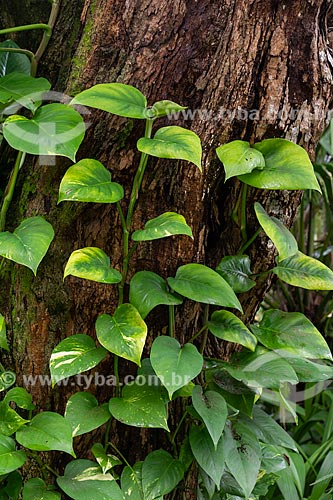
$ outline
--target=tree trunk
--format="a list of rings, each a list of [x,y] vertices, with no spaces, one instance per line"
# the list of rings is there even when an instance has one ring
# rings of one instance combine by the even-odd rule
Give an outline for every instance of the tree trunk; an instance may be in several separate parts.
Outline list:
[[[150,218],[166,211],[176,211],[184,215],[193,232],[194,241],[182,236],[140,245],[128,276],[142,269],[153,270],[165,277],[173,276],[177,267],[188,262],[205,263],[214,268],[223,256],[237,253],[241,245],[240,228],[230,217],[240,192],[240,182],[233,180],[224,183],[224,171],[216,156],[215,147],[236,138],[256,142],[264,138],[283,137],[299,143],[313,156],[315,145],[324,128],[331,98],[332,81],[329,49],[326,37],[326,17],[330,1],[321,0],[300,0],[282,2],[274,0],[200,0],[130,0],[63,0],[52,41],[39,67],[39,74],[51,79],[56,90],[72,95],[97,83],[120,82],[134,85],[146,95],[149,103],[164,99],[174,100],[192,111],[176,121],[165,119],[159,123],[181,125],[196,132],[203,142],[203,174],[186,162],[150,159],[134,222],[135,229],[140,228]],[[118,217],[114,206],[63,203],[57,207],[57,188],[69,162],[58,158],[56,166],[41,165],[37,159],[23,168],[7,229],[15,228],[23,217],[38,213],[45,216],[54,226],[56,238],[35,279],[27,269],[7,265],[3,271],[7,287],[0,300],[1,309],[8,321],[13,353],[10,367],[17,373],[19,383],[23,382],[23,375],[47,374],[51,351],[60,340],[74,333],[88,333],[95,337],[94,323],[99,314],[113,311],[117,300],[116,288],[70,277],[63,282],[63,269],[71,251],[86,246],[99,246],[110,256],[113,267],[120,265],[121,236]],[[134,144],[143,134],[142,124],[93,110],[89,117],[90,125],[78,159],[88,157],[99,159],[112,173],[114,180],[124,185],[127,195],[138,159]],[[291,225],[300,200],[300,192],[280,191],[259,191],[250,187],[248,198],[248,234],[253,234],[258,227],[252,207],[255,200],[262,202],[267,210]],[[124,427],[114,422],[111,437],[131,463],[143,458],[147,452],[165,445],[162,433]],[[52,388],[36,385],[29,388],[38,407],[63,412],[67,397],[83,387]],[[201,308],[187,300],[176,314],[177,337],[182,343],[201,327]],[[257,273],[271,268],[275,255],[266,237],[259,237],[249,249],[253,271]],[[243,322],[252,321],[271,279],[265,279],[249,292],[240,296],[244,311]],[[162,309],[152,322],[148,316],[150,331],[145,357],[154,337],[167,329],[167,318]],[[215,340],[208,347],[215,357],[228,356],[234,347]],[[2,1],[7,18],[17,24],[22,22],[21,13]],[[77,441],[78,456],[87,457],[91,435]],[[110,387],[89,387],[107,401],[112,395]],[[97,372],[112,373],[112,356]],[[171,415],[171,426],[177,422],[179,409],[175,406]],[[124,363],[121,368],[122,375],[133,372],[133,368]]]

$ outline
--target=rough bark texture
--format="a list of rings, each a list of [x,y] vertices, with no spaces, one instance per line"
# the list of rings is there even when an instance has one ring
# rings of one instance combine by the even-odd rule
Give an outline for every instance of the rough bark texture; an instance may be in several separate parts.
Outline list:
[[[96,83],[116,81],[134,85],[144,93],[152,105],[156,100],[170,99],[188,107],[193,113],[192,119],[162,120],[160,124],[177,124],[190,128],[201,136],[204,151],[202,176],[194,166],[184,162],[150,160],[134,223],[135,230],[148,219],[170,209],[182,213],[193,230],[194,238],[178,237],[142,245],[136,254],[130,274],[141,269],[151,269],[165,277],[173,275],[177,266],[190,262],[206,263],[214,267],[224,255],[235,254],[240,246],[240,230],[230,217],[240,191],[239,182],[231,180],[224,184],[223,168],[213,151],[219,145],[235,138],[254,142],[270,137],[284,137],[303,145],[312,156],[315,145],[323,129],[330,104],[332,79],[328,43],[326,37],[326,18],[329,2],[321,0],[266,1],[250,0],[173,0],[64,0],[51,44],[40,66],[40,74],[51,79],[55,89],[72,95]],[[74,333],[88,333],[95,337],[94,324],[98,314],[113,311],[117,300],[116,288],[73,278],[62,281],[63,267],[71,251],[86,246],[100,246],[111,256],[112,266],[119,267],[121,236],[115,206],[56,204],[56,192],[61,178],[69,163],[58,159],[56,166],[42,166],[38,161],[24,168],[8,228],[14,227],[22,217],[40,213],[55,225],[56,238],[35,279],[23,268],[12,268],[1,310],[6,313],[14,355],[12,366],[21,382],[23,374],[42,374],[48,372],[48,359],[53,348],[63,338]],[[91,124],[79,157],[96,157],[113,172],[113,179],[123,184],[128,193],[138,157],[134,145],[143,132],[142,124],[94,111],[89,117]],[[291,225],[300,199],[300,192],[248,190],[248,234],[258,229],[252,208],[254,200],[261,201],[268,211]],[[115,423],[111,437],[132,462],[143,457],[143,452],[162,446],[165,440],[159,432],[154,433],[121,427]],[[45,410],[52,407],[62,411],[68,395],[80,388],[75,387],[54,389],[34,385],[31,389],[35,403]],[[182,342],[201,326],[201,308],[187,301],[177,314],[177,335]],[[258,238],[249,250],[254,272],[268,270],[274,262],[274,250],[266,238]],[[252,320],[270,281],[264,280],[248,293],[240,297],[244,310],[244,322]],[[158,316],[148,320],[151,331],[149,344],[156,335],[167,330],[167,316],[160,310]],[[217,356],[228,356],[231,347],[212,341],[208,349]],[[18,24],[20,12],[4,4],[5,18]],[[111,388],[97,388],[103,399],[111,397]],[[112,373],[112,357],[103,366],[104,373]],[[78,442],[79,453],[88,447],[85,440]],[[122,375],[134,369],[123,364]],[[176,423],[178,408],[170,419]],[[9,265],[4,272],[9,277]]]

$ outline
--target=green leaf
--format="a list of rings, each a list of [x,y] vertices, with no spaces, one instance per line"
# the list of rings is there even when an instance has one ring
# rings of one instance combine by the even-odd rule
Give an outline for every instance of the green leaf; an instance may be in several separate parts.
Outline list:
[[[190,430],[189,439],[193,455],[200,466],[214,482],[219,487],[224,468],[225,456],[224,441],[221,437],[216,446],[215,447],[210,436],[206,428],[192,427]]]
[[[146,110],[147,117],[154,119],[160,117],[172,115],[174,112],[178,115],[180,111],[187,109],[187,108],[180,105],[172,101],[168,100],[162,100],[154,103],[154,104],[150,109],[149,106]]]
[[[4,400],[8,405],[10,402],[14,402],[17,406],[23,409],[30,410],[34,410],[35,406],[32,402],[32,398],[31,394],[29,394],[25,388],[21,387],[17,387],[10,389],[6,394]]]
[[[333,451],[329,451],[322,464],[319,471],[313,486],[311,494],[308,500],[321,500],[322,496],[328,487],[330,483],[333,476]]]
[[[178,267],[175,278],[170,277],[167,281],[171,288],[180,294],[192,300],[203,303],[235,308],[242,311],[241,305],[237,297],[232,289],[226,281],[216,272],[208,267],[201,264],[193,263]]]
[[[332,359],[332,355],[328,346],[323,337],[307,317],[300,313],[296,312],[285,312],[278,310],[272,309],[264,312],[261,322],[257,325],[251,325],[251,329],[261,344],[270,349],[277,351],[282,357],[288,355],[292,357],[298,356],[313,359]]]
[[[3,488],[3,491],[7,494],[10,500],[18,500],[20,496],[20,494],[22,487],[22,477],[20,473],[16,470],[16,471],[11,472],[6,478],[7,485]],[[8,498],[4,496],[5,500],[8,500]]]
[[[156,450],[148,454],[142,465],[142,483],[145,500],[153,500],[171,492],[183,478],[184,474],[184,468],[181,462],[175,459],[167,452],[163,450]]]
[[[64,278],[70,275],[85,279],[103,283],[110,283],[108,284],[120,283],[122,276],[120,272],[110,267],[110,259],[104,251],[96,247],[86,247],[75,251],[71,254],[64,270]]]
[[[24,419],[19,415],[10,407],[8,405],[5,401],[0,401],[0,434],[3,434],[7,436],[10,436],[22,426],[24,426],[28,421]]]
[[[291,285],[311,290],[333,290],[333,272],[321,262],[298,251],[296,254],[288,258],[279,261],[277,266],[272,271],[283,281]]]
[[[251,416],[254,403],[258,398],[257,391],[232,377],[225,369],[218,369],[213,372],[212,377],[213,378],[212,382],[209,386],[210,389],[217,391],[223,396],[227,403],[237,411],[243,412],[245,414]]]
[[[106,314],[100,315],[96,322],[96,331],[99,342],[107,349],[111,352],[123,358],[131,361],[140,366],[142,352],[144,347],[147,334],[147,326],[134,306],[130,304],[121,304],[115,311],[113,316]]]
[[[88,392],[78,392],[71,396],[66,404],[65,417],[69,422],[71,424],[73,437],[87,433],[99,427],[108,421],[111,416],[108,410],[108,404],[106,403],[98,407],[98,402],[94,396]]]
[[[72,445],[72,431],[70,423],[62,416],[56,413],[45,411],[34,416],[30,423],[20,428],[16,433],[16,440],[23,446],[29,449],[39,451],[47,451],[54,450],[63,451],[72,455],[75,456]]]
[[[124,386],[121,398],[112,398],[109,402],[109,409],[114,418],[125,424],[137,427],[156,428],[162,428],[168,431],[167,416],[167,408],[164,399],[162,398],[160,388],[157,386],[133,382]]]
[[[13,372],[8,370],[1,373],[0,374],[0,392],[7,390],[10,387],[16,382],[16,374]]]
[[[257,218],[261,226],[267,235],[271,240],[277,249],[279,256],[279,260],[282,260],[292,256],[298,252],[298,245],[296,240],[292,234],[284,225],[280,220],[274,217],[269,216],[264,209],[260,203],[255,202],[254,206]]]
[[[307,189],[314,189],[321,192],[320,188],[313,170],[313,166],[305,150],[301,147],[285,139],[276,138],[278,139],[267,139],[252,146],[257,150],[262,153],[265,161],[265,167],[261,170],[254,170],[250,173],[238,176],[239,180],[254,187],[264,189],[298,190]]]
[[[132,500],[144,500],[141,480],[142,474],[142,462],[138,462],[131,469],[128,465],[123,470],[121,477],[121,488],[123,493],[126,500],[129,498]]]
[[[30,75],[31,67],[30,59],[26,55],[21,53],[0,51],[0,77],[3,77],[8,74],[15,72]],[[9,39],[0,43],[0,48],[21,48],[12,40]]]
[[[137,147],[139,151],[155,157],[162,158],[176,159],[185,160],[194,163],[199,169],[201,172],[201,159],[202,151],[200,139],[194,132],[178,126],[167,126],[157,130],[153,138],[140,138],[137,143]]]
[[[8,474],[13,471],[21,467],[25,462],[27,457],[24,451],[20,450],[16,451],[16,445],[15,441],[11,438],[5,435],[0,435],[0,475]]]
[[[110,473],[103,474],[101,469],[96,463],[89,460],[78,459],[71,462],[66,466],[64,476],[57,477],[57,482],[60,488],[71,498],[75,500],[125,500],[116,481]]]
[[[251,264],[250,259],[247,255],[236,255],[234,256],[227,256],[222,258],[221,262],[217,265],[216,271],[224,278],[234,291],[236,293],[242,293],[248,291],[256,285],[255,281],[250,278],[252,274],[250,267]]]
[[[52,103],[39,108],[32,119],[19,115],[13,115],[6,119],[3,125],[3,134],[9,145],[15,149],[34,155],[57,155],[67,157],[75,162],[75,155],[85,135],[85,127],[82,116],[68,105],[57,103]]]
[[[153,308],[159,305],[178,305],[182,303],[182,299],[170,293],[166,281],[156,273],[149,271],[138,271],[132,278],[130,284],[129,300],[131,304],[133,304],[139,312],[143,320]]]
[[[203,358],[196,348],[193,344],[185,344],[183,348],[175,338],[165,336],[161,336],[156,338],[152,344],[150,358],[152,366],[155,372],[168,392],[170,400],[175,391],[186,385],[201,372],[203,364]]]
[[[59,190],[58,204],[64,200],[71,201],[105,203],[116,203],[124,197],[124,191],[121,185],[115,182],[111,182],[111,174],[99,161],[92,159],[84,159],[69,168],[62,179]]]
[[[11,233],[7,231],[0,233],[0,255],[13,261],[30,268],[36,276],[37,269],[41,261],[45,255],[54,237],[54,232],[51,224],[39,216],[35,216],[23,220],[19,226]]]
[[[256,338],[238,317],[226,310],[222,310],[220,311],[216,311],[212,314],[211,319],[207,324],[209,330],[217,337],[227,341],[237,343],[253,351],[254,351],[257,343]]]
[[[35,78],[25,74],[17,72],[12,72],[0,78],[0,109],[1,109],[14,103],[17,105],[23,106],[33,112],[37,109],[42,98],[43,93],[51,89],[51,84],[44,78]]]
[[[132,86],[120,83],[108,83],[106,84],[98,84],[76,95],[70,104],[73,105],[78,104],[87,106],[109,112],[119,116],[132,118],[145,119],[147,118],[146,106],[147,106],[147,101],[145,97],[139,90]]]
[[[90,336],[83,334],[77,334],[69,337],[60,342],[53,350],[50,361],[50,369],[53,386],[61,380],[66,378],[91,369],[106,357],[107,351],[102,347],[96,347],[94,340]]]
[[[45,483],[42,479],[38,478],[31,478],[25,483],[22,494],[23,492],[22,500],[60,500],[61,498],[60,493],[54,491],[50,491]]]
[[[106,453],[104,448],[102,444],[100,443],[95,443],[92,448],[91,450],[93,454],[101,468],[103,473],[104,474],[116,466],[122,464],[121,460],[119,460],[116,456],[109,454]]]
[[[9,352],[9,348],[6,336],[6,327],[5,318],[0,313],[0,348],[4,349]]]
[[[216,151],[218,157],[223,164],[225,171],[225,181],[234,176],[236,176],[249,173],[256,169],[262,170],[265,166],[265,160],[261,152],[256,149],[252,148],[248,142],[239,140],[236,140],[224,145],[219,146]]]
[[[316,363],[308,359],[304,359],[297,357],[288,357],[288,363],[292,366],[296,373],[298,377],[300,382],[317,382],[326,380],[333,379],[333,367],[325,364]]]
[[[255,435],[241,423],[236,423],[233,427],[232,432],[230,428],[225,428],[224,439],[225,462],[230,472],[241,487],[246,497],[249,497],[256,483],[261,461],[261,451],[259,442]]]
[[[226,403],[223,397],[217,391],[207,391],[203,394],[201,386],[194,386],[192,393],[192,402],[195,409],[202,419],[213,442],[216,451],[219,440],[220,441],[226,421],[228,412]]]
[[[162,238],[174,235],[185,235],[190,236],[193,240],[192,229],[186,224],[186,220],[183,216],[173,212],[166,212],[155,218],[148,221],[143,230],[138,230],[133,232],[132,237],[133,241],[148,241]]]

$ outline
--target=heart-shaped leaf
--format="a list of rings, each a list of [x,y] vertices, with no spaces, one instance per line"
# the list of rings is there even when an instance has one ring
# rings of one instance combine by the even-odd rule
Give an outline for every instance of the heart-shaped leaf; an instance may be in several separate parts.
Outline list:
[[[79,459],[71,462],[66,466],[64,476],[57,477],[57,482],[59,486],[68,496],[74,500],[125,500],[116,481],[109,473],[103,474],[102,470],[94,461]]]
[[[25,463],[26,459],[26,455],[23,450],[16,451],[16,445],[15,441],[11,438],[5,435],[0,435],[0,475],[8,474],[13,471],[21,467]]]
[[[295,355],[306,358],[315,359],[332,359],[332,355],[328,346],[323,337],[307,317],[300,313],[296,312],[285,312],[278,310],[271,309],[264,312],[261,322],[257,325],[251,325],[251,329],[261,344],[268,348],[279,352],[281,356],[285,356],[289,353]]]
[[[3,434],[7,436],[11,435],[21,427],[25,425],[28,421],[24,419],[10,407],[8,405],[6,401],[0,401],[0,434]]]
[[[38,266],[45,255],[54,237],[54,233],[52,225],[39,216],[26,218],[12,233],[6,231],[0,233],[0,255],[15,262],[23,265],[31,269],[36,276]]]
[[[3,125],[3,134],[9,145],[15,149],[34,155],[54,155],[64,156],[74,161],[76,153],[84,137],[85,131],[85,127],[82,116],[68,105],[57,103],[52,103],[39,108],[32,119],[19,115],[14,115],[7,118]]]
[[[150,109],[149,107],[146,109],[147,117],[152,118],[156,118],[165,116],[169,116],[175,114],[177,118],[182,110],[185,110],[186,108],[172,101],[168,100],[162,100],[154,103],[154,104]]]
[[[278,138],[276,139],[267,139],[252,146],[263,155],[265,162],[265,167],[261,170],[254,169],[251,173],[238,176],[239,180],[254,187],[264,189],[298,190],[307,189],[314,189],[321,192],[318,182],[314,173],[313,166],[305,150],[301,147],[285,139]]]
[[[35,78],[25,74],[17,72],[12,72],[0,78],[0,109],[15,103],[28,109],[33,112],[37,109],[39,102],[42,98],[43,93],[47,91],[51,88],[51,84],[44,78]]]
[[[70,423],[62,416],[56,413],[45,411],[47,412],[42,412],[33,417],[30,423],[20,428],[16,433],[16,440],[23,446],[29,449],[39,451],[47,451],[54,450],[63,451],[75,456],[72,445],[72,431]]]
[[[219,487],[224,468],[225,454],[223,438],[221,438],[215,447],[207,428],[193,427],[190,430],[189,439],[192,451],[195,458],[200,466],[214,482]]]
[[[106,357],[107,351],[102,347],[96,347],[94,340],[90,336],[83,334],[77,334],[69,337],[60,342],[53,350],[50,361],[50,369],[53,386],[61,380],[66,378],[91,369]]]
[[[194,132],[178,126],[168,126],[160,128],[156,132],[154,138],[142,138],[138,140],[137,145],[138,150],[149,155],[160,158],[164,158],[186,160],[195,164],[201,172],[201,159],[202,151],[200,139]]]
[[[254,351],[257,343],[255,336],[250,331],[239,318],[229,311],[223,310],[219,311],[216,311],[212,314],[211,319],[207,324],[209,330],[217,337],[227,341],[237,343],[253,351]]]
[[[16,72],[25,74],[30,75],[31,68],[31,64],[29,58],[25,54],[14,52],[10,52],[0,51],[0,78],[10,73]],[[12,40],[8,39],[0,43],[0,48],[15,48],[20,49],[20,47]]]
[[[185,235],[193,237],[191,228],[186,224],[186,220],[183,216],[173,212],[166,212],[155,218],[148,221],[145,225],[144,229],[135,231],[132,235],[132,239],[135,241],[148,241],[162,238],[174,235]]]
[[[6,336],[6,326],[5,319],[0,313],[0,348],[4,349],[9,352],[9,348]]]
[[[98,407],[98,402],[94,396],[88,392],[78,392],[71,396],[66,404],[65,417],[71,424],[73,437],[87,433],[99,427],[108,421],[111,416],[108,410],[108,404],[106,403]]]
[[[236,176],[249,173],[256,169],[262,170],[265,166],[265,160],[261,152],[256,149],[252,148],[248,142],[239,140],[236,140],[224,145],[219,146],[216,151],[218,157],[223,164],[225,171],[225,181],[234,176]]]
[[[227,256],[222,258],[216,269],[216,270],[225,280],[231,287],[235,293],[242,293],[248,291],[256,285],[255,281],[254,281],[249,277],[252,275],[250,258],[246,255],[236,255],[234,256]]]
[[[192,393],[192,402],[195,409],[202,419],[213,442],[216,451],[219,440],[222,435],[228,413],[227,406],[224,398],[216,391],[207,391],[203,393],[201,386],[194,386]]]
[[[70,275],[85,279],[103,283],[107,283],[111,284],[121,282],[122,276],[120,272],[110,267],[110,259],[104,251],[95,247],[87,247],[75,251],[71,254],[64,270],[64,278]]]
[[[116,310],[113,316],[106,314],[99,316],[96,322],[96,331],[99,342],[107,349],[111,352],[125,359],[132,361],[140,366],[141,357],[147,334],[147,326],[134,306],[130,304],[122,304]]]
[[[153,308],[159,305],[178,305],[182,303],[182,299],[170,293],[166,281],[156,273],[149,271],[139,271],[131,278],[129,297],[130,303],[134,305],[139,312],[143,320]]]
[[[284,225],[280,220],[274,217],[269,216],[264,209],[260,203],[256,202],[254,205],[256,215],[261,226],[267,235],[271,240],[274,244],[277,249],[279,256],[279,260],[282,260],[291,256],[298,252],[298,245],[296,240],[292,234]]]
[[[167,452],[163,450],[155,450],[147,455],[142,466],[142,483],[145,500],[153,500],[159,497],[163,498],[163,496],[171,492],[183,478],[184,474],[184,469],[183,465],[179,460],[175,459]]]
[[[92,447],[91,451],[96,459],[102,470],[103,474],[104,474],[116,466],[122,464],[121,460],[119,460],[116,456],[109,454],[106,453],[104,447],[101,443],[95,443]]]
[[[298,251],[296,254],[288,258],[279,261],[277,266],[272,271],[283,281],[291,285],[312,290],[333,290],[333,271],[321,262]]]
[[[32,478],[25,482],[22,494],[22,500],[60,500],[61,498],[60,493],[54,491],[50,491],[45,483],[42,479],[38,478]]]
[[[141,384],[134,382],[123,387],[122,398],[112,398],[109,402],[109,409],[114,418],[125,424],[137,427],[156,428],[162,428],[168,431],[167,416],[167,407],[165,402],[161,395],[160,388],[155,385]]]
[[[122,199],[124,195],[124,191],[121,185],[111,181],[111,174],[99,161],[92,159],[84,159],[69,168],[62,179],[59,190],[58,204],[64,200],[71,201],[105,203],[115,203]]]
[[[106,84],[98,84],[76,95],[70,104],[73,105],[78,104],[87,106],[109,112],[119,116],[132,118],[143,119],[148,118],[146,107],[147,105],[147,101],[144,95],[137,89],[130,85],[119,83],[108,83]]]
[[[4,401],[8,404],[11,402],[13,402],[20,408],[28,410],[34,410],[35,406],[32,402],[32,398],[31,394],[29,394],[25,388],[21,387],[14,387],[7,392],[5,396]]]
[[[232,289],[226,281],[216,272],[210,268],[201,264],[193,263],[178,267],[175,278],[169,277],[167,281],[171,288],[181,295],[198,302],[236,308],[242,312],[242,308],[240,302]]]
[[[155,372],[168,392],[170,400],[175,391],[186,385],[200,373],[203,365],[203,358],[196,348],[193,344],[185,344],[183,348],[175,338],[164,336],[160,336],[155,339],[152,345],[150,357],[152,366]]]

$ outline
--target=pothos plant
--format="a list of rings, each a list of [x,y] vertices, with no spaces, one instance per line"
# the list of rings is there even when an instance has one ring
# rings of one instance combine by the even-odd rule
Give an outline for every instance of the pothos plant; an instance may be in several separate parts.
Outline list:
[[[260,405],[261,398],[268,397],[296,417],[295,409],[288,397],[288,388],[302,382],[319,382],[333,377],[332,355],[322,335],[303,314],[267,310],[259,322],[249,325],[242,323],[242,307],[238,296],[256,285],[249,258],[244,252],[263,229],[277,249],[277,264],[269,270],[285,282],[299,288],[333,290],[333,272],[322,263],[300,252],[296,240],[279,219],[269,215],[258,202],[254,207],[259,225],[258,232],[246,240],[246,189],[248,185],[263,189],[320,189],[307,154],[301,147],[283,139],[268,139],[252,146],[239,140],[219,147],[217,153],[224,166],[227,179],[236,175],[244,184],[239,213],[244,244],[237,255],[224,257],[215,270],[199,263],[188,263],[178,268],[173,276],[161,276],[151,271],[141,270],[128,279],[132,256],[140,243],[181,234],[192,238],[192,232],[181,213],[167,212],[147,221],[142,229],[133,230],[133,217],[150,156],[188,161],[201,170],[201,146],[199,137],[193,132],[177,126],[155,127],[156,119],[184,109],[174,102],[163,100],[148,107],[146,98],[137,88],[120,83],[99,84],[78,94],[69,104],[41,104],[43,91],[50,89],[48,81],[12,73],[0,79],[0,102],[4,104],[3,134],[5,141],[20,153],[63,155],[74,161],[61,180],[58,202],[112,203],[116,206],[123,235],[121,266],[117,269],[111,267],[110,258],[102,248],[89,247],[76,250],[71,254],[64,270],[64,278],[70,275],[117,287],[118,303],[114,311],[98,316],[96,323],[97,344],[90,336],[83,333],[67,337],[54,347],[50,361],[52,384],[94,368],[112,353],[116,394],[103,404],[87,391],[77,392],[68,399],[64,415],[35,408],[26,388],[13,386],[16,378],[2,367],[1,387],[4,397],[0,404],[0,499],[61,499],[60,490],[73,500],[146,500],[161,499],[170,493],[176,498],[186,498],[187,478],[198,469],[197,499],[261,499],[289,466],[291,453],[298,453],[294,441]],[[84,122],[75,105],[92,107],[121,116],[145,121],[145,134],[136,144],[141,155],[128,200],[124,199],[124,188],[112,180],[110,172],[97,160],[88,158],[75,162],[75,156],[84,136]],[[6,211],[11,199],[20,165],[21,159],[16,163],[3,199],[0,253],[2,257],[28,267],[35,273],[53,238],[52,225],[40,216],[25,218],[12,233],[5,230]],[[169,438],[170,448],[153,450],[137,464],[117,449],[109,434],[112,418],[128,426],[163,429]],[[61,475],[46,464],[43,468],[55,475],[56,485],[47,485],[44,478],[31,478],[23,485],[19,470],[29,457],[43,465],[39,452],[63,451],[73,457]],[[180,307],[184,299],[206,305],[202,326],[183,346],[176,337],[175,308]],[[154,339],[148,358],[141,359],[148,331],[145,319],[161,304],[169,308],[169,332]],[[208,334],[244,347],[228,361],[207,357],[205,347]],[[102,426],[106,429],[104,443],[95,443],[90,451],[95,459],[76,458],[74,438]],[[186,410],[174,428],[167,419],[169,403],[176,398],[187,398]],[[123,360],[137,365],[137,376],[133,382],[121,387],[118,364]],[[0,346],[8,350],[5,320],[0,316]],[[128,302],[123,289],[129,280]],[[17,103],[26,110],[18,115]],[[202,340],[200,350],[195,342],[200,336]]]

